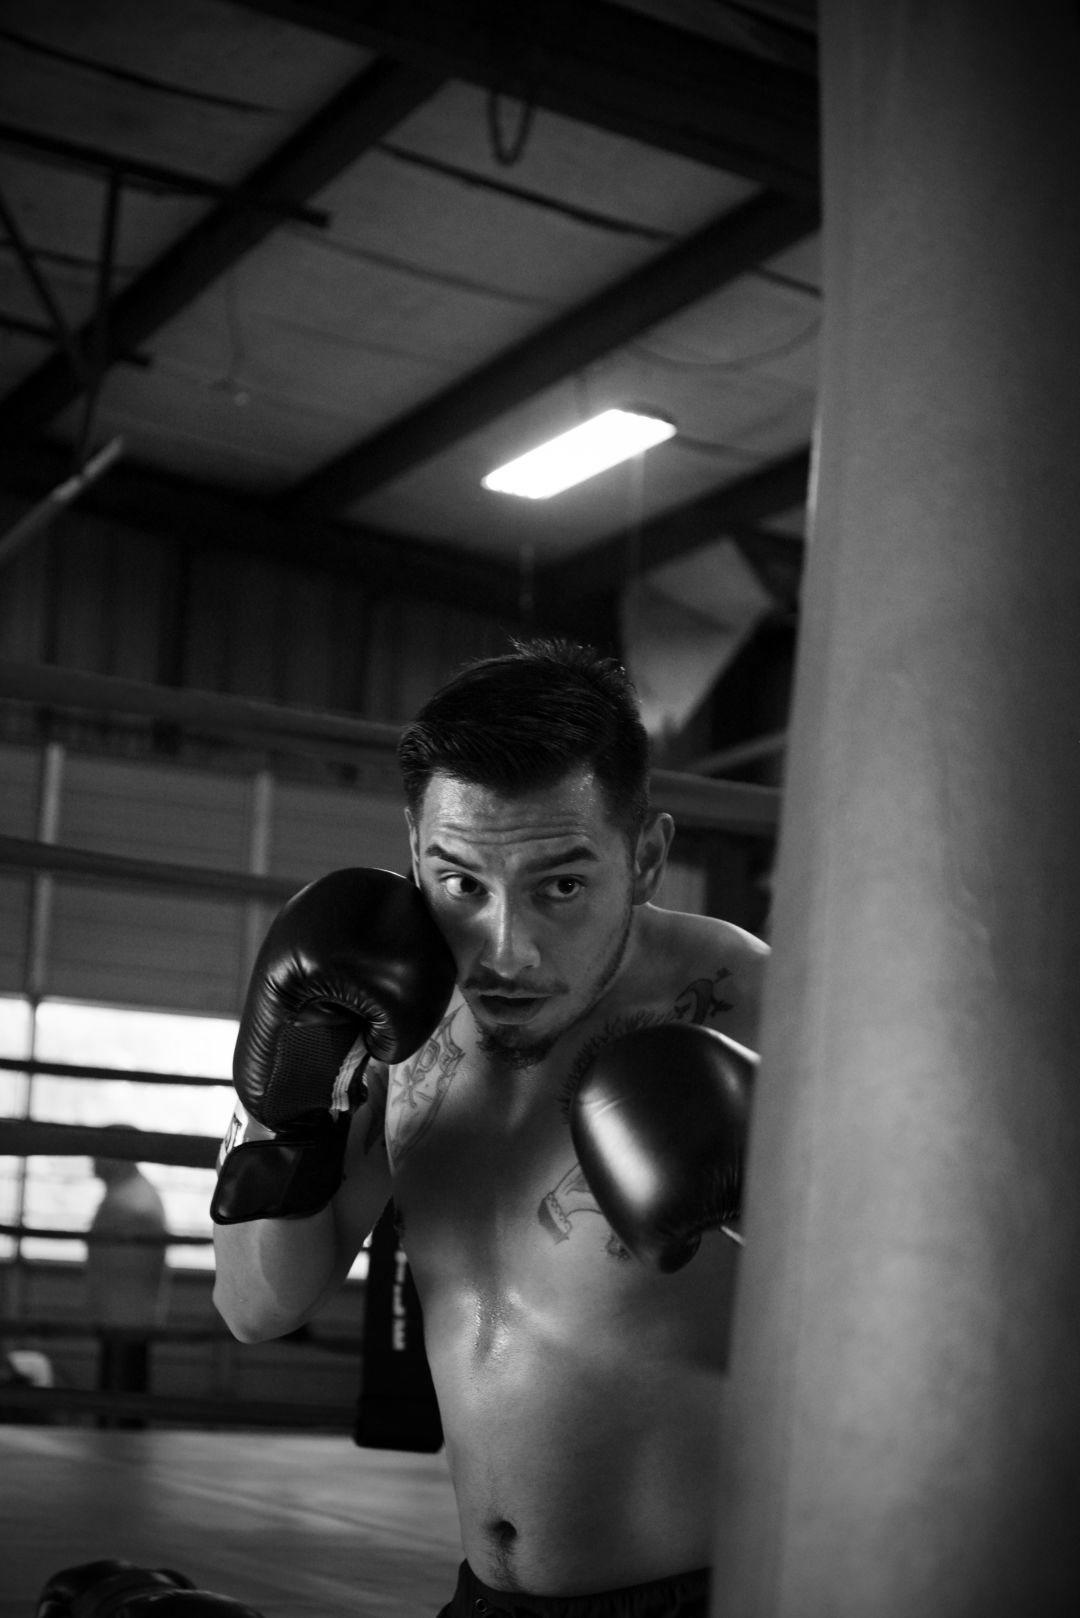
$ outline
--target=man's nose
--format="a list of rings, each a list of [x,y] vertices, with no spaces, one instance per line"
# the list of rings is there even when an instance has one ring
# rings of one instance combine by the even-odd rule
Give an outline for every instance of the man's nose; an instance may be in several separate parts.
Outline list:
[[[484,964],[503,977],[512,977],[515,973],[537,966],[540,960],[540,953],[531,929],[520,908],[506,901],[494,901],[490,909],[483,953]]]

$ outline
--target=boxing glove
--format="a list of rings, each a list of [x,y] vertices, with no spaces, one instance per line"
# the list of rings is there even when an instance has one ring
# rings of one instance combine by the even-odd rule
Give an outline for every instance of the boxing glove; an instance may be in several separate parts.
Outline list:
[[[372,1056],[388,1064],[405,1061],[436,1029],[455,986],[455,963],[418,889],[405,878],[383,870],[352,868],[332,872],[295,894],[275,918],[258,954],[243,1010],[234,1054],[233,1077],[239,1105],[223,1146],[210,1214],[216,1224],[230,1224],[258,1218],[305,1218],[325,1207],[341,1184],[350,1116],[366,1097],[363,1073]]]
[[[633,1255],[665,1272],[677,1271],[693,1257],[706,1230],[723,1228],[739,1215],[755,1056],[720,1033],[696,1024],[672,1022],[627,1032],[601,1048],[570,1099],[568,1114],[572,1138],[585,1180],[613,1231]]]
[[[41,1591],[36,1608],[36,1618],[70,1618],[77,1606],[81,1618],[109,1618],[130,1597],[148,1593],[194,1589],[193,1583],[182,1574],[170,1569],[151,1569],[140,1567],[122,1559],[105,1558],[61,1570],[51,1576]]]
[[[211,1618],[263,1618],[255,1609],[231,1597],[197,1589],[187,1577],[168,1569],[146,1569],[119,1559],[105,1559],[62,1570],[51,1577],[43,1588],[36,1609],[36,1618]]]

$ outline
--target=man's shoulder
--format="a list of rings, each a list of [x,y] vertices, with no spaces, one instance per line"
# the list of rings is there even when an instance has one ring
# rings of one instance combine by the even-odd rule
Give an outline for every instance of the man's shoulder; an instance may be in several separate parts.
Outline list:
[[[698,963],[706,967],[711,961],[721,960],[733,970],[763,965],[770,953],[768,943],[747,930],[725,919],[705,915],[667,910],[653,905],[643,907],[643,938],[647,952],[689,966]]]
[[[765,967],[770,953],[767,943],[745,929],[721,918],[664,910],[650,905],[644,918],[642,961],[645,970],[655,974],[654,982],[664,984],[674,1018],[713,1026],[753,1045],[757,1032]]]

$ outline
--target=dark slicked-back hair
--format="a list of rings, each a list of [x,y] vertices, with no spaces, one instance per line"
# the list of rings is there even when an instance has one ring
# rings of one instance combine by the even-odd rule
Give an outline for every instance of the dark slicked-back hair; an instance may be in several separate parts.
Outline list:
[[[417,815],[428,782],[436,771],[511,796],[551,786],[578,768],[589,767],[601,788],[610,820],[635,838],[648,812],[649,746],[631,679],[618,661],[580,644],[558,639],[514,641],[511,653],[474,662],[435,693],[403,733],[397,752],[408,806]]]

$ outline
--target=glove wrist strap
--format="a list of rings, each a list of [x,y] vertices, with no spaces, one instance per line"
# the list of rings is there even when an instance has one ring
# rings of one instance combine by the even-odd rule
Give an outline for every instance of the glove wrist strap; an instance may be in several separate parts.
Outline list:
[[[355,1109],[364,1099],[362,1080],[364,1072],[370,1060],[370,1054],[367,1044],[367,1034],[366,1029],[357,1037],[344,1058],[335,1079],[329,1109],[332,1114],[346,1113]],[[358,1080],[356,1092],[353,1091],[354,1080]]]
[[[303,1128],[292,1127],[262,1138],[243,1141],[227,1153],[211,1201],[210,1215],[215,1224],[230,1224],[265,1218],[284,1219],[307,1218],[319,1212],[329,1203],[342,1183],[350,1119],[325,1113]]]
[[[253,1140],[268,1140],[274,1138],[274,1131],[270,1129],[251,1116],[240,1100],[236,1097],[233,1113],[219,1149],[216,1169],[219,1174],[226,1158],[235,1147]]]

